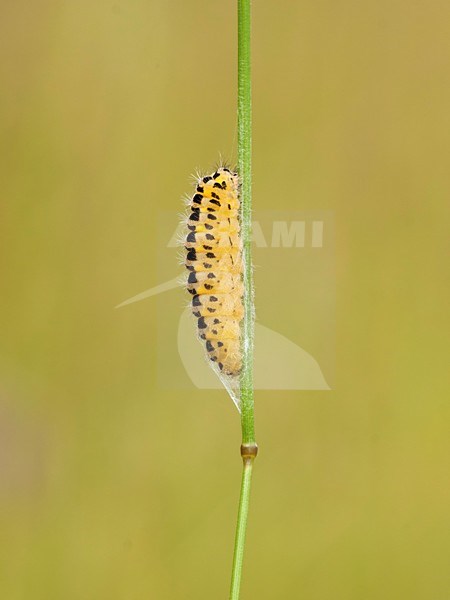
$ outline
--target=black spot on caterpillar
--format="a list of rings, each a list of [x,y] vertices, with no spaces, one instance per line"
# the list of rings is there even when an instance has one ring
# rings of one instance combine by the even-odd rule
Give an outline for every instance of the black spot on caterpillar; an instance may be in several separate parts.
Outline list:
[[[207,328],[204,317],[200,317],[198,320],[198,327],[199,329],[203,329]]]
[[[192,311],[197,320],[200,339],[204,341],[208,358],[217,364],[220,371],[229,376],[237,376],[241,369],[240,324],[243,317],[242,247],[240,235],[239,212],[239,182],[237,174],[221,166],[214,174],[202,178],[198,181],[189,207],[191,212],[187,224],[189,231],[185,243],[186,253],[186,268],[190,271],[186,287],[192,296]]]

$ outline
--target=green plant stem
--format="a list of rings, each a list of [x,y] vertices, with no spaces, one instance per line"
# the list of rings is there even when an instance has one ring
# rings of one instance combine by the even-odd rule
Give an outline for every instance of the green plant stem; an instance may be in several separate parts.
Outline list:
[[[251,191],[252,128],[251,69],[250,38],[251,17],[250,10],[250,0],[238,0],[238,170],[241,186],[240,198],[241,206],[241,233],[243,245],[244,314],[242,333],[242,369],[240,385],[240,392],[242,431],[243,443],[254,443],[253,363],[253,344],[254,332],[253,309],[253,281],[251,251]]]
[[[253,460],[248,460],[244,465],[242,475],[237,527],[236,531],[235,548],[233,561],[232,576],[230,595],[230,600],[238,600],[239,598],[243,559],[249,505],[249,501],[251,481],[253,464]]]
[[[230,600],[239,600],[246,530],[248,516],[251,481],[253,465],[257,450],[254,427],[253,367],[254,314],[253,305],[253,279],[251,253],[251,179],[252,133],[251,70],[251,13],[250,0],[238,0],[238,170],[241,187],[240,197],[241,207],[241,232],[243,247],[244,316],[242,327],[242,368],[240,380],[240,393],[242,440],[241,453],[243,460],[243,468],[232,572]]]

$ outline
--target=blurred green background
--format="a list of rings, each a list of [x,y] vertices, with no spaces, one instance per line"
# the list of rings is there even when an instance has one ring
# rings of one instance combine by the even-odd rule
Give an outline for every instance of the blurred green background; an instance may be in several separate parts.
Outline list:
[[[187,176],[197,167],[208,170],[220,154],[235,158],[236,30],[234,2],[2,1],[0,5],[1,218],[0,489],[0,598],[7,600],[71,600],[216,599],[227,598],[240,474],[238,415],[224,391],[164,390],[157,383],[159,305],[151,299],[114,311],[115,304],[158,283],[158,210],[181,211],[180,197],[191,189]],[[309,600],[447,600],[450,596],[449,393],[446,327],[448,323],[450,46],[448,40],[450,9],[446,1],[254,2],[254,203],[260,210],[333,210],[336,229],[336,349],[334,390],[326,392],[258,392],[256,433],[261,447],[255,474],[242,593],[242,599],[305,598]],[[260,293],[257,314],[269,324],[277,314],[288,327],[290,310],[297,310],[296,328],[310,319],[292,299],[286,311],[283,281],[274,294]],[[180,290],[166,297],[176,316],[187,301]],[[260,290],[274,273],[262,264],[256,276]],[[180,361],[173,339],[173,362]]]

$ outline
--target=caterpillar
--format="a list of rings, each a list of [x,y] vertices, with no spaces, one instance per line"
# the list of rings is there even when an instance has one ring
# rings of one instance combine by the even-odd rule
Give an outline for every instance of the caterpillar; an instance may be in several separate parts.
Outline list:
[[[240,323],[243,317],[242,244],[240,235],[239,202],[239,179],[237,174],[224,167],[220,167],[211,175],[198,179],[194,195],[188,202],[190,213],[187,220],[188,231],[184,244],[186,251],[185,265],[189,273],[187,281],[187,290],[192,296],[192,313],[197,320],[198,334],[204,346],[208,358],[218,370],[219,375],[234,378],[241,372]]]

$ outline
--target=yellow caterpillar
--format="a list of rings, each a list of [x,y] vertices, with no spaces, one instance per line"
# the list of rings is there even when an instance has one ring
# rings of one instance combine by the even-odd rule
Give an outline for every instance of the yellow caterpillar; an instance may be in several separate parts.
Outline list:
[[[243,318],[242,247],[240,235],[239,212],[239,176],[225,167],[219,167],[215,173],[198,180],[195,194],[189,202],[190,214],[187,221],[188,234],[184,245],[187,252],[185,264],[190,273],[187,282],[187,289],[192,295],[192,311],[197,320],[199,337],[204,342],[208,358],[216,364],[222,374],[234,377],[238,375],[241,369],[240,322]]]

